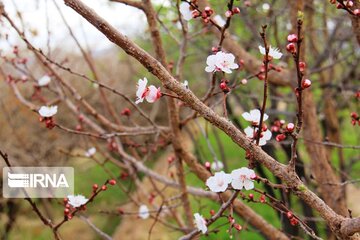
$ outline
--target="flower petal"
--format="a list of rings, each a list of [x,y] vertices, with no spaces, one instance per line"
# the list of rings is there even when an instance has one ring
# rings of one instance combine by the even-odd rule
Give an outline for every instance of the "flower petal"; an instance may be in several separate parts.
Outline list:
[[[259,46],[259,50],[262,55],[265,55],[266,53],[265,48],[261,46]]]
[[[147,219],[150,215],[148,207],[146,205],[142,205],[139,207],[139,211],[138,216],[143,219]]]
[[[158,99],[159,99],[159,89],[152,85],[150,85],[149,88],[149,93],[146,97],[146,99],[149,103],[153,103],[154,102]]]
[[[206,72],[210,72],[209,73],[214,71],[215,70],[215,66],[207,66],[205,69]]]
[[[244,112],[242,115],[243,118],[247,121],[252,121],[252,118],[250,113],[248,112]]]
[[[244,183],[244,188],[247,190],[253,189],[254,187],[254,182],[250,180],[245,180]]]
[[[252,121],[255,122],[259,123],[261,115],[261,114],[260,110],[256,109],[254,109],[250,111],[250,113],[252,117]]]
[[[248,126],[248,127],[244,129],[244,133],[245,133],[247,137],[252,139],[254,135],[254,129],[252,127]]]
[[[223,27],[226,23],[226,22],[220,15],[216,15],[213,19],[220,27]]]
[[[193,18],[192,13],[191,9],[190,11],[190,7],[189,3],[185,2],[182,2],[179,7],[180,12],[184,19],[184,20],[188,21],[192,19]]]

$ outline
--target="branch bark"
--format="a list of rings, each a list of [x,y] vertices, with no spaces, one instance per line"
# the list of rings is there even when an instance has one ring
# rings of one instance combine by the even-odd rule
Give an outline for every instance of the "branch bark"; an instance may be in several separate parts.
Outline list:
[[[296,174],[289,173],[287,167],[269,156],[258,147],[252,143],[230,122],[226,119],[221,117],[199,100],[190,90],[184,89],[180,83],[176,81],[160,63],[146,52],[120,33],[92,10],[78,0],[65,0],[65,3],[81,15],[96,27],[113,42],[125,50],[125,52],[136,59],[162,82],[165,87],[178,94],[179,98],[186,103],[212,124],[222,130],[238,145],[243,148],[252,152],[256,160],[261,163],[277,176],[287,183],[294,193],[305,201],[317,210],[337,236],[343,239],[347,239],[349,234],[358,231],[357,220],[345,218],[337,214],[316,195],[304,186]],[[342,229],[349,226],[350,223],[356,226],[342,233]]]

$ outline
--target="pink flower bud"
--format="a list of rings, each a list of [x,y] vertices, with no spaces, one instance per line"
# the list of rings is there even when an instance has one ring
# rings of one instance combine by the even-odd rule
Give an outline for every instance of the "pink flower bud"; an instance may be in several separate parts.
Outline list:
[[[293,132],[293,131],[295,127],[296,126],[292,123],[288,123],[286,127],[286,130],[289,132]]]
[[[93,187],[94,192],[95,191],[98,189],[98,184],[93,184],[92,189]]]
[[[120,208],[117,209],[117,210],[120,215],[124,214],[124,210]]]
[[[215,215],[215,210],[211,209],[210,211],[210,215],[213,216]]]
[[[211,166],[210,162],[206,161],[208,162],[205,162],[205,168],[209,170],[210,170]]]
[[[228,10],[225,12],[225,16],[228,18],[232,16],[232,11]]]
[[[258,74],[257,76],[259,80],[264,80],[265,79],[265,75],[263,74]]]
[[[289,51],[289,52],[294,54],[295,52],[296,54],[296,48],[294,43],[289,43],[286,47],[287,51]]]
[[[278,132],[280,130],[279,127],[274,125],[274,126],[271,127],[271,131],[274,132]]]
[[[286,135],[284,134],[278,134],[275,139],[276,139],[277,142],[280,142],[286,139]]]
[[[199,17],[200,16],[200,12],[196,10],[197,11],[193,11],[192,13],[192,17],[195,18]]]
[[[304,72],[306,67],[306,63],[304,62],[299,62],[299,66],[300,72]]]
[[[289,42],[293,43],[298,41],[298,38],[296,34],[290,34],[290,36],[289,34],[287,38],[288,42]]]
[[[82,127],[79,123],[77,126],[76,124],[76,130],[78,131],[82,131]]]
[[[234,7],[236,8],[233,8],[232,12],[234,13],[232,14],[236,14],[240,13],[240,9],[238,7]]]
[[[115,185],[116,184],[116,180],[112,179],[110,180],[109,181],[110,186],[111,185]]]
[[[360,100],[360,90],[358,90],[355,94],[355,98],[359,100]]]
[[[64,213],[65,215],[69,214],[70,210],[71,209],[66,208],[64,209]]]
[[[339,2],[336,7],[338,8],[336,9],[342,9],[343,7]]]
[[[83,122],[84,120],[84,115],[83,114],[79,114],[78,116],[78,120],[79,122]]]
[[[22,83],[23,82],[27,82],[28,81],[28,77],[26,75],[22,75],[21,78]]]
[[[103,191],[107,190],[107,186],[105,185],[104,184],[101,188],[102,192]]]
[[[251,5],[251,1],[248,0],[244,2],[244,3],[246,7],[250,7]]]
[[[353,1],[349,0],[346,2],[346,6],[349,8],[353,7],[354,4]]]
[[[353,12],[356,16],[360,16],[360,9],[354,9]]]
[[[260,72],[263,73],[265,72],[265,66],[261,66],[260,68]]]
[[[351,118],[356,119],[358,118],[358,114],[356,112],[352,112],[351,114]]]
[[[239,231],[242,230],[242,226],[239,224],[236,223],[233,225],[235,229]]]
[[[220,85],[220,87],[223,91],[227,86],[225,82],[221,82]]]
[[[228,86],[227,85],[226,80],[223,80],[220,84],[220,86],[219,84],[220,90],[221,88],[224,93],[228,93],[230,90]]]
[[[168,162],[168,164],[170,164],[174,162],[175,158],[174,156],[169,156],[167,160]]]
[[[291,225],[296,226],[298,224],[298,220],[295,218],[291,218],[290,223]]]
[[[257,180],[258,178],[256,174],[252,174],[250,177],[251,180]]]
[[[254,199],[254,194],[250,193],[249,195],[249,199],[252,200]]]
[[[211,51],[214,53],[217,53],[218,52],[218,48],[216,47],[212,47]]]
[[[289,219],[293,218],[293,213],[290,211],[287,212],[287,216]]]
[[[123,180],[126,180],[128,178],[129,174],[127,172],[123,172],[120,174],[120,178]]]
[[[244,85],[246,85],[248,81],[248,80],[244,78],[244,79],[241,80],[241,83]]]
[[[311,81],[308,79],[304,79],[306,80],[303,80],[302,84],[302,88],[305,89],[311,86]]]
[[[125,108],[121,111],[121,115],[126,116],[130,116],[131,114],[131,110],[129,108]]]

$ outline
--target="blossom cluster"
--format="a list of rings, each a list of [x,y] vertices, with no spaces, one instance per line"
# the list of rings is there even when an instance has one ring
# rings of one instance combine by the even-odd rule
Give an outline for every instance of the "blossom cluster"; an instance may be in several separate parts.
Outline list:
[[[55,123],[53,119],[53,116],[57,113],[58,109],[58,106],[42,106],[38,111],[39,115],[41,116],[40,119],[41,122],[45,122],[46,127],[50,129],[54,128],[55,127]]]
[[[259,126],[260,122],[261,114],[260,110],[256,109],[254,109],[249,112],[242,113],[242,117],[247,121],[251,122],[251,125],[244,129],[244,131],[247,137],[253,140],[256,140],[258,136],[259,132]],[[267,141],[271,139],[272,135],[271,131],[265,126],[267,125],[263,125],[259,140],[259,146],[261,146],[265,145]],[[265,121],[268,119],[268,115],[264,112],[263,121]]]
[[[217,172],[212,176],[207,179],[206,184],[212,192],[217,192],[215,193],[223,192],[227,190],[229,184],[231,184],[232,188],[238,190],[242,190],[244,187],[246,190],[250,190],[254,188],[254,182],[253,182],[256,177],[256,176],[255,172],[251,169],[244,167],[232,171],[230,175],[222,171],[221,172]]]
[[[216,54],[208,56],[206,62],[207,66],[205,69],[206,72],[211,72],[222,71],[226,73],[232,73],[232,69],[236,69],[240,66],[233,61],[235,61],[235,57],[233,54],[220,51],[216,53]]]
[[[153,85],[147,86],[148,81],[147,78],[143,78],[145,79],[139,79],[138,81],[136,94],[137,98],[138,99],[134,102],[137,104],[143,102],[145,98],[147,102],[152,103],[153,103],[161,97],[161,93],[160,88],[157,88],[154,86]]]

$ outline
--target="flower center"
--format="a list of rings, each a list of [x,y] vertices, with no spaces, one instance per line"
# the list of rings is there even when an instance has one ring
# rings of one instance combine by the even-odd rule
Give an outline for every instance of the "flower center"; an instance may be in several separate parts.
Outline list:
[[[224,60],[221,64],[223,66],[221,67],[227,68],[229,66],[229,62],[228,62]]]
[[[217,185],[220,187],[224,185],[224,180],[223,179],[219,179],[217,182]]]
[[[150,89],[149,91],[149,87],[146,87],[144,91],[141,96],[141,98],[145,98],[149,93]]]
[[[246,179],[247,178],[246,175],[240,175],[240,181],[244,182]]]

